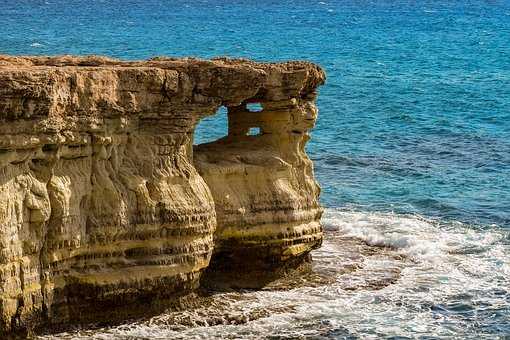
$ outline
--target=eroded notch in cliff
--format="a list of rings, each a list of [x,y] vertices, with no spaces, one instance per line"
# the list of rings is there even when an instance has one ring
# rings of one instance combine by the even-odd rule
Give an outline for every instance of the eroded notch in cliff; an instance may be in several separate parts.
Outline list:
[[[208,144],[216,142],[238,141],[244,137],[255,137],[270,133],[270,129],[268,129],[268,122],[264,120],[264,107],[262,102],[251,100],[247,100],[240,105],[236,106],[221,106],[215,115],[209,116],[202,119],[195,128],[194,135],[194,145],[199,146],[203,144]]]
[[[226,106],[220,106],[217,111],[214,115],[208,116],[200,120],[196,126],[194,132],[193,144],[196,145],[209,143],[217,140],[224,137],[228,134],[227,114],[228,110]]]
[[[247,103],[246,105],[246,109],[251,112],[261,112],[263,109],[262,104],[258,102],[254,102],[252,103]]]

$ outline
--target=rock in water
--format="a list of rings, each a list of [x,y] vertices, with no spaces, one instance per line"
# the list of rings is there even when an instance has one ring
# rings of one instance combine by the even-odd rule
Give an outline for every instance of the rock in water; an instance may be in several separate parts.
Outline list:
[[[319,222],[322,211],[318,202],[319,188],[313,176],[313,166],[303,150],[318,114],[315,104],[316,88],[325,81],[324,71],[308,62],[258,63],[245,60],[218,59],[210,60],[157,58],[146,61],[123,62],[101,57],[0,57],[0,329],[4,334],[94,321],[111,322],[162,309],[197,288],[202,272],[207,268],[206,283],[246,287],[259,287],[285,272],[286,268],[296,268],[306,262],[309,252],[322,242],[322,229]],[[202,117],[215,114],[221,105],[228,108],[228,135],[217,141],[193,147],[193,131]],[[250,103],[259,103],[259,110],[250,110]]]

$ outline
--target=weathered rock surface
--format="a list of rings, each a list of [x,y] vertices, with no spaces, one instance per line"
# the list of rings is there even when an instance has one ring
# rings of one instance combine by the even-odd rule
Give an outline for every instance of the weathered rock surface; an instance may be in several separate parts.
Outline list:
[[[240,278],[238,286],[261,286],[260,273],[277,274],[281,268],[299,266],[322,240],[321,209],[318,203],[319,189],[314,179],[312,164],[303,150],[318,113],[315,105],[316,87],[324,82],[324,73],[315,65],[304,62],[266,64],[240,60],[155,59],[141,62],[124,62],[98,57],[0,57],[0,331],[8,332],[62,324],[121,319],[161,307],[198,287],[201,274],[208,266],[208,282],[235,280],[241,271],[248,275]],[[221,105],[228,107],[228,136],[215,142],[193,147],[193,130],[202,117],[216,113]],[[262,111],[250,112],[247,103],[261,103]],[[250,128],[259,128],[257,135],[249,135]]]

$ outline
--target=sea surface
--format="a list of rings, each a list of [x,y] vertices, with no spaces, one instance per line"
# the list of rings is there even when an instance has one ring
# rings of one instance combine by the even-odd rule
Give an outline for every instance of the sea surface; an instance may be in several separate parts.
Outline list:
[[[160,55],[208,57],[221,56],[244,57],[262,61],[301,59],[318,63],[327,71],[328,83],[319,90],[319,119],[307,148],[322,189],[326,233],[323,248],[314,253],[316,279],[305,279],[293,288],[215,294],[207,306],[186,312],[166,313],[151,319],[108,328],[75,331],[46,338],[117,339],[220,338],[321,339],[422,338],[493,339],[510,337],[510,1],[485,0],[387,1],[333,1],[205,0],[201,1],[125,0],[0,0],[0,53],[34,55],[77,54],[101,54],[124,59],[142,59]],[[197,143],[222,137],[227,131],[224,111],[203,121],[198,129]]]

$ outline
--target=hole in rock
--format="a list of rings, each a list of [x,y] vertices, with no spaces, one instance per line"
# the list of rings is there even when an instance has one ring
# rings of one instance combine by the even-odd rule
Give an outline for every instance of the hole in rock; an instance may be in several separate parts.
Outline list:
[[[261,135],[261,131],[260,127],[251,127],[248,132],[247,135],[250,136],[254,136]]]
[[[46,144],[42,147],[42,151],[45,152],[47,152],[54,151],[58,149],[58,146],[55,144]]]
[[[247,110],[251,112],[260,112],[264,109],[263,108],[261,104],[262,103],[248,103],[246,106]]]
[[[200,120],[195,129],[194,134],[194,140],[193,144],[195,145],[212,142],[224,137],[228,134],[228,124],[227,109],[225,106],[221,106],[218,110],[216,114],[206,117]]]

